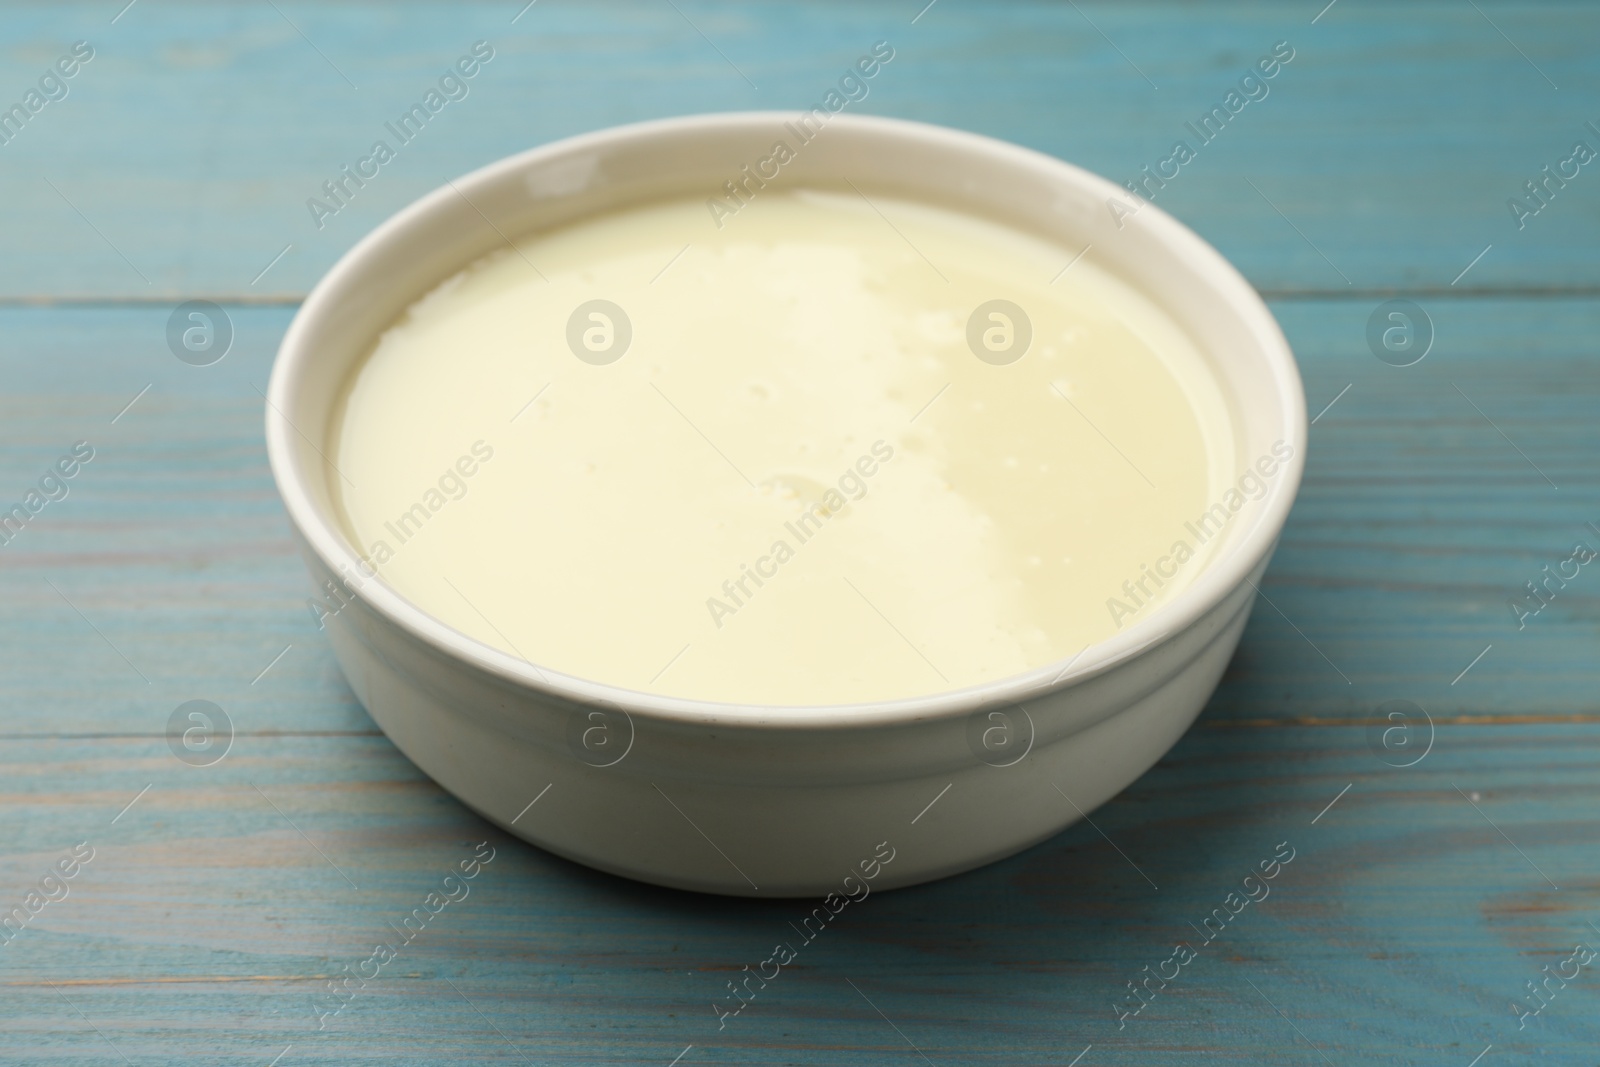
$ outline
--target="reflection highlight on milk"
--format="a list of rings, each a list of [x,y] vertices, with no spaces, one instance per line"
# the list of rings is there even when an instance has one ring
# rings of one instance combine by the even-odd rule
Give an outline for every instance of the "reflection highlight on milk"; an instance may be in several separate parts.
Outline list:
[[[443,283],[388,329],[348,384],[335,416],[330,477],[349,536],[383,581],[426,612],[474,638],[551,671],[661,695],[751,705],[823,705],[896,699],[968,687],[1068,659],[1118,629],[1105,603],[1143,578],[1142,618],[1203,571],[1202,557],[1155,585],[1141,572],[1234,475],[1231,417],[1200,353],[1155,305],[1071,250],[950,210],[869,193],[803,190],[772,193],[718,232],[695,199],[640,205],[522,239]]]

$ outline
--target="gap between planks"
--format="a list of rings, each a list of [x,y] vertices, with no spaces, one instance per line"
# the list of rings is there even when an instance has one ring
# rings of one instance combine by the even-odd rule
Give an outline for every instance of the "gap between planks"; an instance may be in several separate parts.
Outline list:
[[[85,986],[113,986],[163,984],[258,983],[301,982],[331,980],[341,976],[335,974],[319,975],[261,975],[249,976],[227,975],[195,976],[149,976],[116,978],[29,980],[0,982],[0,987],[43,987],[51,984],[64,987]],[[421,972],[385,975],[385,977],[418,979],[426,977]]]
[[[1389,724],[1390,719],[1374,716],[1286,716],[1279,718],[1220,719],[1197,721],[1194,728],[1224,729],[1229,728],[1328,727],[1351,727]],[[1568,714],[1467,714],[1451,716],[1431,715],[1433,725],[1492,726],[1504,726],[1600,723],[1600,713],[1572,713]]]
[[[1600,283],[1573,285],[1513,286],[1492,285],[1451,287],[1446,285],[1388,286],[1337,289],[1314,287],[1256,287],[1257,293],[1266,301],[1316,300],[1331,301],[1358,301],[1404,297],[1435,299],[1583,299],[1600,298]],[[298,307],[306,298],[306,293],[217,293],[196,290],[162,295],[20,294],[0,295],[0,308],[59,307],[97,308],[144,307],[169,308],[175,303],[193,299],[205,299],[221,304],[241,306]]]
[[[83,733],[0,733],[0,741],[35,740],[96,740],[109,739],[156,740],[165,738],[168,734],[149,732],[116,732],[96,731]],[[379,737],[384,735],[380,729],[366,730],[349,730],[253,731],[236,731],[233,737],[278,738],[333,737]]]
[[[1280,718],[1217,719],[1196,721],[1193,729],[1251,729],[1297,727],[1320,728],[1359,727],[1387,724],[1390,720],[1373,716],[1287,716]],[[1574,713],[1570,714],[1470,714],[1451,716],[1433,715],[1432,720],[1436,726],[1509,726],[1591,724],[1600,723],[1600,713]],[[166,735],[162,733],[91,732],[35,734],[23,733],[0,733],[0,741],[162,740]],[[286,731],[240,732],[235,736],[267,739],[322,738],[371,738],[384,736],[381,730],[365,731]]]

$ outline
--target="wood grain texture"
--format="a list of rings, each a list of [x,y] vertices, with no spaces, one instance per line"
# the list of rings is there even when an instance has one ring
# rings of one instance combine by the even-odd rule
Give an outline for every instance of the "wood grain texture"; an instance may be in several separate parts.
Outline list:
[[[978,4],[890,5],[536,4],[511,25],[521,3],[196,5],[118,2],[0,10],[0,102],[17,99],[74,39],[93,41],[97,57],[0,154],[0,504],[16,499],[76,440],[92,442],[96,458],[0,555],[0,916],[81,841],[95,857],[0,950],[0,1062],[22,1064],[673,1063],[802,1064],[1073,1064],[1198,1064],[1444,1064],[1593,1061],[1598,978],[1587,968],[1522,1030],[1513,1006],[1582,939],[1600,947],[1600,879],[1595,874],[1600,573],[1587,568],[1522,628],[1507,602],[1580,539],[1600,548],[1599,260],[1592,166],[1518,231],[1504,201],[1600,120],[1600,11],[1581,4]],[[303,603],[308,588],[265,464],[260,391],[297,299],[367,228],[446,178],[553,137],[662,114],[810,104],[857,53],[882,38],[898,50],[861,109],[964,127],[1015,140],[1120,178],[1153,161],[1276,40],[1292,42],[1295,60],[1159,197],[1265,289],[1302,366],[1314,424],[1306,482],[1232,668],[1196,728],[1148,775],[1081,824],[1025,854],[965,876],[852,904],[723,1030],[711,1006],[807,914],[796,902],[734,901],[661,891],[593,873],[503,837],[442,792],[393,749],[353,699]],[[498,51],[474,86],[321,232],[303,202],[478,37]],[[487,839],[496,858],[324,1029],[314,999]],[[1285,840],[1296,859],[1121,1030],[1114,1006],[1152,968]],[[237,334],[226,360],[198,369],[172,358],[163,330],[177,300],[223,299]],[[1395,369],[1367,350],[1366,321],[1391,289],[1420,303],[1437,332],[1425,361]],[[174,707],[197,697],[225,706],[237,732],[227,758],[208,768],[179,764],[163,736]],[[1379,705],[1400,698],[1426,709],[1398,748],[1384,749]],[[910,853],[941,828],[938,808],[883,835]],[[554,793],[529,817],[560,818]]]
[[[810,106],[872,41],[888,39],[898,52],[860,109],[970,129],[1027,144],[1120,180],[1131,177],[1187,137],[1200,154],[1157,200],[1209,238],[1261,288],[1444,287],[1489,243],[1495,246],[1462,284],[1532,288],[1600,286],[1593,248],[1600,228],[1590,167],[1521,231],[1504,203],[1547,164],[1556,164],[1600,117],[1599,11],[1584,4],[1408,4],[1404,8],[1342,0],[1312,26],[1320,4],[975,5],[943,0],[912,26],[918,4],[737,5],[565,4],[543,0],[512,25],[519,3],[428,5],[138,5],[112,25],[102,6],[7,9],[0,85],[17,98],[75,38],[91,41],[97,56],[0,156],[11,224],[0,295],[302,294],[337,256],[377,222],[448,178],[546,140],[619,123],[690,112]],[[357,157],[476,39],[492,40],[497,53],[462,101],[450,105],[342,212],[318,231],[304,202]],[[1296,57],[1210,146],[1185,133],[1278,40],[1288,41]],[[258,284],[251,281],[290,242],[296,247]]]
[[[745,964],[758,964],[808,911],[804,903],[735,901],[655,890],[588,871],[499,837],[434,787],[380,738],[242,738],[226,761],[205,770],[178,766],[159,739],[32,740],[7,747],[7,808],[29,813],[2,864],[6,885],[26,886],[69,844],[89,840],[96,858],[7,948],[1,986],[12,1054],[30,1063],[71,1062],[106,1052],[75,1006],[135,1062],[263,1062],[291,1043],[297,1062],[390,1062],[396,1054],[425,1063],[518,1062],[505,1037],[531,1062],[665,1063],[692,1042],[696,1062],[910,1063],[917,1057],[848,983],[849,978],[934,1062],[1065,1063],[1092,1042],[1094,1063],[1188,1064],[1223,1053],[1251,1063],[1304,1064],[1318,1059],[1264,997],[1335,1062],[1464,1063],[1483,1048],[1564,1062],[1598,1040],[1593,989],[1579,981],[1558,995],[1534,1027],[1519,1033],[1510,1006],[1530,978],[1592,933],[1600,887],[1592,874],[1600,751],[1588,726],[1441,726],[1430,755],[1412,769],[1386,768],[1370,754],[1361,727],[1195,730],[1146,777],[1095,815],[1097,830],[1083,823],[1025,854],[977,873],[852,904],[722,1031],[711,1005]],[[312,1002],[327,976],[360,959],[486,836],[497,852],[460,905],[450,905],[323,1031]],[[1208,947],[1193,929],[1283,841],[1296,851],[1261,903],[1247,906]],[[1112,1003],[1182,940],[1201,949],[1182,977],[1120,1031]],[[963,800],[953,793],[920,822],[882,830],[907,855],[940,829],[940,808]],[[150,781],[155,786],[113,826],[108,821]]]

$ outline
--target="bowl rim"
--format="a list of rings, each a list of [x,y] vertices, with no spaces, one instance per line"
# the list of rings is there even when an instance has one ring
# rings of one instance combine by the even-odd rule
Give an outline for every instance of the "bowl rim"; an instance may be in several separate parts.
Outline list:
[[[952,718],[1057,692],[1091,679],[1185,631],[1227,599],[1274,548],[1297,493],[1304,468],[1308,429],[1302,382],[1290,346],[1261,296],[1233,265],[1196,233],[1148,200],[1137,198],[1138,222],[1177,259],[1203,269],[1220,296],[1261,344],[1292,455],[1269,485],[1254,522],[1205,565],[1193,581],[1150,614],[1068,658],[988,682],[911,697],[849,704],[775,705],[706,701],[645,692],[544,668],[457,631],[418,606],[376,576],[347,589],[383,619],[446,658],[523,689],[583,705],[608,705],[648,720],[689,725],[760,728],[870,728]],[[428,192],[389,217],[349,248],[307,294],[285,334],[274,359],[264,409],[269,465],[287,513],[303,541],[333,575],[364,571],[336,521],[313,501],[292,458],[300,449],[288,412],[294,410],[307,366],[318,357],[312,342],[322,320],[338,312],[337,291],[381,264],[383,246],[420,221],[484,187],[502,182],[548,159],[646,136],[691,135],[710,130],[760,126],[765,130],[795,117],[787,111],[735,111],[698,114],[630,123],[560,139],[499,159]],[[919,139],[938,147],[982,154],[1002,163],[1046,170],[1100,198],[1133,202],[1133,193],[1096,174],[1045,153],[977,133],[904,119],[844,113],[832,115],[829,125]]]

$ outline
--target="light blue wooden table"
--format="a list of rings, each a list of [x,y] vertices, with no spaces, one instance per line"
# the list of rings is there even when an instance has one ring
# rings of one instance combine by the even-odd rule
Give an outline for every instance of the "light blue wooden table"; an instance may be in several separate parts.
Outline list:
[[[1583,567],[1521,620],[1510,604],[1583,542],[1600,549],[1600,161],[1529,199],[1523,184],[1563,165],[1578,140],[1600,151],[1600,8],[1496,3],[1050,4],[713,5],[699,0],[581,6],[561,0],[445,6],[100,1],[0,9],[0,107],[40,99],[0,153],[0,505],[18,501],[79,440],[95,454],[0,554],[0,912],[38,902],[19,931],[0,931],[0,1063],[9,1064],[768,1064],[1593,1064],[1600,1041],[1600,963],[1580,964],[1575,945],[1600,946],[1600,564]],[[1009,862],[853,907],[724,1030],[710,1006],[741,967],[764,958],[801,907],[664,892],[586,871],[502,836],[437,789],[390,746],[351,696],[303,604],[308,588],[264,462],[261,397],[275,346],[308,286],[370,226],[447,178],[545,140],[626,121],[696,111],[807,106],[874,40],[898,52],[860,108],[1007,137],[1121,179],[1156,161],[1279,40],[1295,58],[1157,198],[1231,257],[1268,298],[1302,361],[1313,424],[1307,480],[1234,665],[1198,726],[1152,772],[1085,823]],[[478,39],[496,52],[473,86],[319,231],[304,202]],[[495,858],[339,1015],[319,1020],[317,997],[484,840]],[[1128,983],[1157,967],[1280,841],[1296,850],[1265,901],[1248,906],[1133,1018]],[[164,337],[172,308],[190,298],[221,303],[236,333],[228,357],[207,368],[179,362]],[[227,758],[207,768],[180,763],[165,736],[173,709],[194,698],[224,706],[237,731]],[[1368,349],[1368,318],[1395,296],[1421,306],[1436,336],[1422,363],[1391,367]],[[1427,712],[1385,748],[1378,709],[1398,699]],[[40,82],[78,40],[94,50],[69,79]]]

